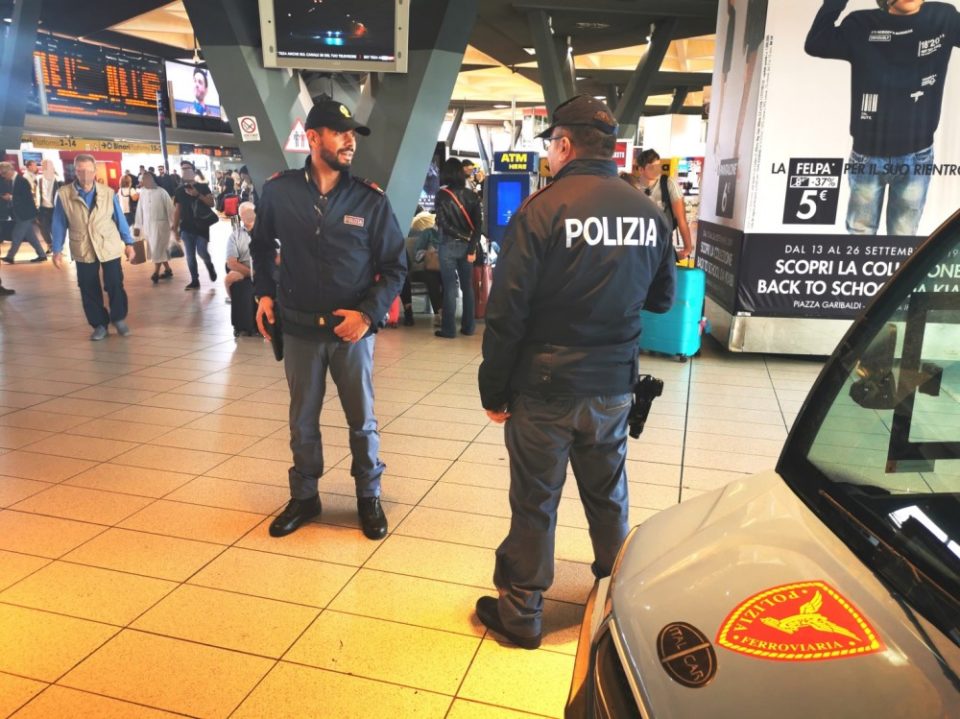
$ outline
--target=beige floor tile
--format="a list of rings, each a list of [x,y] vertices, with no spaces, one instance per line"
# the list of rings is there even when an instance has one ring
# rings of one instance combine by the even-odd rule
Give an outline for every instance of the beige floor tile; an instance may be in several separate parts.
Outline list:
[[[227,717],[272,666],[272,660],[129,630],[125,630],[69,673],[60,683],[66,686],[184,714],[215,719]]]
[[[105,530],[103,526],[62,519],[6,510],[0,513],[0,549],[49,558],[57,558]]]
[[[135,621],[132,628],[228,649],[277,658],[284,654],[316,617],[319,609],[197,586],[183,585]]]
[[[149,389],[134,389],[97,385],[72,393],[69,398],[78,399],[100,400],[125,404],[140,402],[158,394],[159,390]]]
[[[182,380],[170,379],[153,378],[134,375],[127,375],[115,378],[103,383],[104,386],[137,390],[145,390],[157,393],[169,391],[186,383]]]
[[[176,448],[196,450],[202,450],[226,454],[236,454],[249,447],[256,442],[255,438],[243,435],[183,428],[177,428],[153,440],[152,444]]]
[[[410,477],[416,479],[437,480],[451,464],[450,460],[385,452],[381,452],[380,457],[387,467],[384,477],[384,482],[388,481],[390,476]],[[351,458],[348,454],[337,466],[343,468],[350,469]]]
[[[484,640],[458,695],[463,698],[553,717],[562,717],[574,663],[573,657],[545,650],[527,651],[506,645],[502,647],[489,638]]]
[[[114,525],[138,511],[151,502],[150,498],[64,485],[54,485],[49,488],[22,501],[12,507],[13,510],[59,517],[97,524]]]
[[[595,583],[595,579],[589,564],[555,559],[555,570],[554,583],[544,596],[550,599],[575,604],[584,604]]]
[[[262,719],[269,716],[273,719],[300,719],[321,714],[339,719],[368,719],[372,716],[401,717],[415,717],[419,719],[443,719],[451,702],[450,697],[333,672],[280,662],[257,687],[230,719]]]
[[[274,421],[287,421],[289,414],[287,406],[276,404],[266,404],[254,402],[246,399],[231,402],[218,410],[218,414],[248,418],[264,419]]]
[[[461,699],[456,699],[445,719],[535,719],[537,715],[534,715],[505,708]]]
[[[48,686],[46,683],[7,674],[0,672],[0,716],[9,716]],[[44,718],[54,716],[55,712],[46,714]]]
[[[282,462],[249,457],[235,456],[208,471],[207,476],[240,481],[284,487],[289,490],[288,470],[291,464],[290,460]]]
[[[129,517],[118,526],[123,528],[182,538],[221,544],[232,544],[264,519],[263,515],[197,505],[174,501],[160,500]]]
[[[94,463],[90,461],[63,457],[59,457],[20,450],[16,450],[0,455],[0,475],[6,475],[49,482],[59,482],[77,474],[91,467]]]
[[[64,382],[42,378],[9,378],[0,382],[5,389],[22,391],[51,396],[63,396],[82,389],[86,386],[85,384]]]
[[[6,507],[14,504],[28,497],[51,487],[51,483],[5,476],[0,476],[0,507]]]
[[[482,430],[482,426],[475,424],[461,424],[450,421],[418,419],[402,417],[394,419],[382,429],[383,433],[449,440],[473,441]]]
[[[86,399],[76,399],[65,397],[52,398],[32,407],[37,411],[48,412],[58,414],[73,415],[91,418],[103,416],[122,408],[122,404],[114,402],[108,402]]]
[[[173,389],[172,388],[171,393],[175,394],[235,400],[250,396],[255,391],[250,388],[227,384],[217,384],[200,381],[183,384]]]
[[[67,434],[111,440],[122,440],[126,442],[140,443],[149,442],[168,431],[168,428],[162,426],[103,418],[97,418],[65,430]]]
[[[290,535],[280,538],[270,537],[267,530],[272,518],[268,519],[236,543],[237,547],[357,567],[361,566],[380,545],[363,537],[362,533],[352,528],[312,522],[306,524]]]
[[[413,576],[452,582],[484,588],[492,586],[492,575],[494,563],[494,554],[493,550],[430,540],[391,535],[382,542],[380,548],[364,566]]]
[[[75,486],[147,497],[161,497],[190,481],[194,475],[137,467],[133,467],[109,463],[103,463],[95,466],[63,482],[62,486]]]
[[[444,482],[503,490],[509,490],[510,472],[508,465],[497,466],[459,460],[453,463],[440,480]]]
[[[734,481],[746,478],[749,474],[693,467],[685,467],[683,476],[684,492],[688,489],[707,490],[719,489]]]
[[[48,719],[59,716],[65,716],[62,712],[69,707],[69,719],[175,719],[178,715],[151,708],[56,685],[52,685],[10,719]]]
[[[668,487],[668,486],[629,481],[629,501],[631,507],[641,507],[660,510],[676,504],[679,492],[678,486]]]
[[[112,420],[124,422],[132,422],[172,427],[178,427],[184,425],[201,417],[204,413],[177,409],[170,409],[158,407],[151,407],[140,405],[131,405],[110,414],[107,418]]]
[[[274,437],[257,440],[244,449],[240,454],[247,456],[276,461],[289,461],[291,457],[291,452],[288,432],[278,430],[279,437]],[[331,454],[336,454],[339,460],[344,454],[340,451],[333,450],[336,447],[347,447],[347,443],[335,444],[328,441],[327,432],[324,432],[323,440],[324,458],[327,465],[331,464]]]
[[[462,510],[472,513],[503,517],[510,517],[509,493],[505,490],[463,485],[444,482],[440,482],[425,496],[421,503],[425,506],[443,509]]]
[[[160,469],[193,474],[202,474],[229,459],[229,455],[219,453],[187,449],[178,449],[149,445],[143,445],[115,457],[112,461],[117,464],[156,469]]]
[[[351,580],[330,605],[332,610],[473,636],[481,636],[485,628],[474,618],[474,606],[478,597],[484,594],[484,590],[468,586],[363,568]],[[493,566],[489,565],[488,574],[492,576]]]
[[[144,576],[182,582],[224,550],[221,545],[113,528],[107,531],[64,557],[68,561],[138,574]]]
[[[0,448],[7,449],[18,449],[42,440],[48,437],[54,436],[52,432],[18,427],[6,426],[0,426]]]
[[[731,472],[755,473],[775,468],[776,458],[760,455],[742,454],[731,452],[724,452],[713,450],[687,449],[685,456],[685,465]],[[0,462],[4,459],[0,456]]]
[[[405,477],[388,475],[383,481],[381,489],[381,496],[384,501],[416,505],[433,485],[433,481],[427,480],[421,480]],[[319,486],[324,493],[333,494],[339,494],[352,497],[356,496],[356,488],[355,481],[347,469],[335,468],[326,472],[321,478]]]
[[[384,452],[389,453],[411,455],[418,457],[453,460],[458,458],[468,446],[466,442],[414,436],[393,434],[386,432],[381,432],[381,446]]]
[[[439,421],[451,424],[468,424],[486,426],[491,423],[482,408],[460,409],[445,407],[440,407],[423,404],[418,404],[405,411],[400,419]]]
[[[584,605],[545,599],[542,630],[543,634],[541,648],[555,651],[572,656],[576,655],[581,624],[583,620]]]
[[[192,584],[321,608],[326,606],[341,590],[356,572],[356,568],[311,560],[231,547],[188,581]]]
[[[268,436],[273,433],[286,427],[288,423],[277,420],[267,420],[256,418],[249,418],[218,414],[207,415],[185,425],[184,429],[195,429],[207,431],[229,433],[260,438]]]
[[[475,514],[465,511],[419,506],[414,508],[394,532],[400,535],[495,549],[507,534],[510,524],[509,518]]]
[[[0,671],[47,682],[52,682],[105,642],[116,632],[117,628],[103,624],[0,603]]]
[[[555,535],[555,558],[575,562],[591,563],[595,560],[589,534],[587,529],[564,526],[558,526]]]
[[[171,393],[158,394],[138,402],[140,406],[164,408],[175,410],[184,410],[194,412],[207,413],[216,411],[229,404],[232,400],[222,398],[186,395]]]
[[[49,563],[49,559],[0,550],[0,590],[5,589]]]
[[[289,489],[248,482],[228,480],[204,476],[197,478],[170,494],[167,498],[172,500],[266,515],[275,513],[289,501]]]
[[[452,695],[456,692],[479,645],[477,638],[359,616],[339,613],[327,610],[315,621],[284,657],[285,661],[309,665],[354,675]],[[378,651],[371,651],[371,647],[378,647]]]
[[[502,467],[509,467],[509,460],[506,448],[501,445],[474,443],[467,448],[458,459],[464,462],[492,465]]]
[[[49,564],[0,594],[0,601],[27,607],[109,624],[127,625],[177,586],[171,582],[59,561]]]

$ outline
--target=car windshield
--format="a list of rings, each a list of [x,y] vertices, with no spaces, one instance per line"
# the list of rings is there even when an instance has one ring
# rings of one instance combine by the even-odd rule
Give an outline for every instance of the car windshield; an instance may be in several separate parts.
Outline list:
[[[782,455],[778,470],[807,503],[909,604],[960,644],[960,213],[933,235],[916,253],[844,339],[811,392]]]

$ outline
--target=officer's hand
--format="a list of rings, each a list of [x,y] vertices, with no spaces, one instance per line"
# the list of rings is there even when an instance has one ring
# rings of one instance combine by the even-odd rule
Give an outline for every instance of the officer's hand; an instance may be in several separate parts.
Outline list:
[[[474,254],[468,254],[466,259],[469,264],[473,264],[475,262],[476,258],[476,253],[472,253]]]
[[[369,329],[370,325],[361,312],[352,310],[336,310],[333,314],[345,319],[334,328],[334,332],[341,340],[352,343],[356,343],[364,337]]]
[[[59,270],[63,270],[64,266],[62,251],[54,253],[52,258],[54,266]]]
[[[272,339],[270,335],[265,328],[264,323],[264,316],[271,325],[275,324],[274,305],[274,301],[272,297],[265,296],[260,298],[257,311],[256,318],[257,325],[261,335],[268,340]]]
[[[508,411],[500,411],[486,410],[486,414],[490,420],[498,424],[502,424],[511,417],[511,413]]]
[[[126,245],[124,250],[127,261],[130,262],[135,258],[135,250],[131,244]]]

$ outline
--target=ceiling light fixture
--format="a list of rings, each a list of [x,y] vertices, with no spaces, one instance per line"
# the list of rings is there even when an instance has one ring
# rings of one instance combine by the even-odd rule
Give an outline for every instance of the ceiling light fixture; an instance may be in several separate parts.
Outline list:
[[[527,54],[532,56],[536,54],[535,49],[534,47],[523,47],[523,49]]]

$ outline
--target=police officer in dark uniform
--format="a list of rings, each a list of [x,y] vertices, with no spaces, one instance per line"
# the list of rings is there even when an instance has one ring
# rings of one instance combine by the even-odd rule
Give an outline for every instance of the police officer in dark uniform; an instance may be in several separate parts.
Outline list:
[[[572,465],[588,520],[595,557],[593,571],[598,578],[609,575],[617,552],[628,531],[628,488],[625,470],[627,423],[637,371],[640,309],[666,313],[672,303],[676,278],[675,259],[665,218],[646,196],[620,179],[613,159],[616,123],[605,104],[582,94],[556,108],[551,126],[542,134],[554,182],[528,199],[511,220],[496,269],[487,311],[479,385],[482,404],[493,422],[504,423],[511,470],[510,501],[512,512],[510,531],[497,550],[494,580],[500,598],[481,597],[476,604],[477,617],[487,626],[522,647],[534,649],[541,643],[542,594],[553,584],[555,523],[568,460]]]
[[[287,535],[321,512],[317,483],[324,470],[319,418],[328,367],[349,425],[349,438],[360,520],[365,535],[372,540],[385,537],[388,525],[380,503],[380,480],[385,467],[378,455],[380,441],[373,405],[372,381],[374,334],[403,284],[406,273],[404,238],[386,195],[374,183],[351,176],[349,172],[356,146],[356,134],[369,135],[370,130],[357,122],[346,106],[331,100],[319,100],[309,112],[305,126],[311,154],[303,168],[279,173],[266,182],[257,208],[257,218],[250,247],[255,269],[255,290],[259,299],[257,323],[264,336],[279,318],[282,331],[285,371],[290,392],[290,422],[293,465],[288,472],[292,500],[269,527],[272,537]],[[279,282],[274,275],[278,240],[280,245]]]

